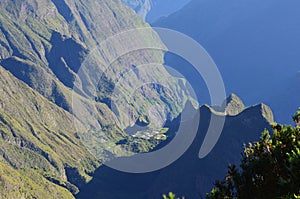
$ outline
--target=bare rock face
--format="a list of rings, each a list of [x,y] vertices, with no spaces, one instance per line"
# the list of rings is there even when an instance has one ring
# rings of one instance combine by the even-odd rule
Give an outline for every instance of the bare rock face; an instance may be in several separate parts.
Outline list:
[[[226,100],[223,105],[225,108],[225,113],[228,115],[233,115],[231,116],[237,115],[243,111],[245,110],[245,106],[241,99],[236,95],[235,94],[231,94]]]
[[[273,112],[270,107],[264,104],[264,103],[249,107],[245,107],[244,103],[242,101],[237,95],[233,94],[231,94],[224,102],[221,107],[215,106],[211,107],[210,109],[219,113],[223,114],[227,116],[236,116],[243,115],[240,113],[246,112],[250,115],[252,114],[248,112],[253,112],[252,115],[257,115],[259,112],[259,116],[264,118],[268,123],[270,123],[274,122],[274,116]],[[245,119],[241,119],[241,121],[246,121],[244,122],[249,123],[249,118],[243,118]]]
[[[270,123],[274,122],[274,117],[273,112],[270,107],[264,104],[261,104],[261,111],[264,118]]]
[[[222,106],[214,106],[213,108],[215,111],[224,113],[226,115],[231,116],[235,116],[239,114],[244,111],[246,107],[245,106],[241,99],[236,95],[235,94],[231,94],[223,103]]]

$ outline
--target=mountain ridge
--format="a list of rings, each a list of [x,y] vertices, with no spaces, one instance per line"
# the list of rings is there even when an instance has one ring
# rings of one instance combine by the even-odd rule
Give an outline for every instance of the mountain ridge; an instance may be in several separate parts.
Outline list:
[[[286,113],[284,116],[279,113],[285,108],[286,104],[282,99],[281,103],[277,102],[275,93],[279,90],[284,94],[283,90],[288,88],[291,77],[299,70],[300,59],[295,52],[299,52],[300,36],[299,21],[297,20],[300,16],[296,8],[300,6],[299,1],[293,0],[288,2],[284,2],[277,0],[273,1],[269,0],[265,1],[244,1],[232,0],[224,2],[219,0],[193,0],[183,8],[175,13],[165,18],[159,20],[152,25],[156,26],[173,29],[188,35],[197,41],[207,50],[218,66],[224,80],[228,93],[236,93],[244,99],[246,104],[255,104],[263,101],[271,105],[275,113],[277,122],[290,123],[290,115]],[[165,61],[168,65],[173,66],[180,62],[171,57]],[[293,107],[300,106],[294,102]]]
[[[237,115],[233,116],[226,116],[226,120],[224,128],[220,138],[215,147],[208,156],[202,159],[198,158],[199,149],[202,144],[212,113],[218,117],[225,117],[225,114],[221,115],[213,112],[213,108],[206,105],[202,106],[199,110],[201,114],[200,117],[200,127],[196,137],[189,149],[175,162],[162,170],[154,172],[142,174],[132,174],[120,172],[105,166],[98,169],[94,174],[93,180],[83,187],[81,192],[75,197],[80,198],[100,198],[102,197],[110,199],[117,198],[130,198],[134,199],[145,198],[159,198],[163,194],[171,191],[179,195],[183,195],[189,198],[196,198],[200,196],[205,197],[205,194],[209,192],[213,186],[214,181],[220,176],[224,176],[228,164],[238,163],[240,159],[238,151],[242,150],[243,145],[249,142],[257,141],[261,133],[266,129],[270,129],[271,120],[263,115],[266,110],[271,111],[266,105],[260,104],[256,106],[249,107]],[[269,115],[273,112],[268,112]]]

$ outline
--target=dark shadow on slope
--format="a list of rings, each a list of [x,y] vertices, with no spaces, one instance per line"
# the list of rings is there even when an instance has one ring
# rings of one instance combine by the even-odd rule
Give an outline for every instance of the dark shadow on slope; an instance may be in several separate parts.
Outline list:
[[[172,164],[165,168],[159,171],[141,174],[133,174],[117,171],[106,166],[102,166],[94,173],[93,180],[88,184],[82,188],[80,193],[76,197],[82,199],[89,198],[102,199],[100,198],[111,199],[148,199],[161,198],[162,194],[172,191],[179,195],[183,195],[187,198],[199,198],[209,192],[213,186],[215,179],[219,179],[226,175],[228,164],[233,163],[238,164],[241,157],[240,154],[244,143],[258,140],[262,131],[269,127],[269,123],[263,116],[264,108],[263,104],[250,108],[238,115],[233,117],[227,117],[223,131],[219,141],[211,153],[203,159],[198,159],[198,154],[208,127],[211,115],[211,111],[208,107],[204,106],[200,108],[200,126],[197,135],[190,148],[186,151],[182,157]]]
[[[50,40],[52,47],[50,51],[46,56],[49,63],[49,66],[58,79],[62,82],[67,86],[71,88],[74,86],[75,76],[80,68],[83,61],[88,52],[84,47],[71,38],[66,38],[59,33],[54,31]]]
[[[69,7],[66,3],[65,0],[52,0],[52,1],[55,5],[57,9],[60,14],[61,15],[63,16],[65,20],[69,23],[74,19],[74,17],[72,13],[70,8]]]
[[[17,78],[25,83],[32,88],[37,90],[40,93],[59,106],[68,111],[71,109],[63,93],[57,84],[48,73],[44,72],[46,71],[28,60],[24,60],[18,57],[13,56],[4,60],[0,63],[4,68],[12,73]],[[38,86],[37,82],[41,82],[44,83]],[[50,92],[52,96],[48,96]]]
[[[11,48],[13,52],[12,51],[12,56],[21,57],[19,58],[26,59],[26,58],[20,51],[17,46],[15,46],[13,41],[12,40],[12,36],[8,33],[10,32],[6,31],[4,27],[1,27],[2,25],[0,27],[0,29],[3,34],[3,35],[7,41],[9,46],[6,46],[6,44],[4,44],[7,48],[7,49]]]

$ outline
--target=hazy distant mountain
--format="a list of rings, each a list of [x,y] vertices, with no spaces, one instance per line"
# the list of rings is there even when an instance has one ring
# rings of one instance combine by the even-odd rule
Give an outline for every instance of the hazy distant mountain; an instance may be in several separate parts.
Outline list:
[[[130,199],[138,199],[142,198],[147,199],[160,198],[162,194],[172,191],[178,195],[182,195],[188,198],[199,198],[203,197],[211,190],[216,179],[220,179],[225,175],[229,164],[239,164],[241,157],[240,151],[243,149],[243,145],[251,141],[258,141],[262,131],[266,128],[270,128],[270,123],[273,122],[273,115],[271,109],[263,104],[243,109],[237,108],[235,113],[240,113],[234,116],[227,115],[225,125],[220,139],[215,147],[209,155],[202,160],[197,157],[209,124],[211,114],[220,114],[215,112],[211,107],[204,106],[199,109],[200,113],[200,126],[196,138],[191,146],[183,156],[171,165],[159,171],[142,174],[130,174],[116,171],[105,166],[99,168],[95,173],[92,181],[82,188],[81,192],[76,196],[79,198],[87,198],[96,199],[100,198],[113,199],[117,198]],[[227,110],[231,109],[233,112],[233,104],[238,105],[234,107],[243,107],[243,103],[236,98],[233,94],[227,101],[229,105]],[[217,116],[221,118],[225,116]]]
[[[122,2],[123,2],[132,8],[141,16],[149,22],[153,22],[161,17],[165,17],[178,10],[188,3],[191,0],[122,0]]]
[[[300,13],[298,9],[300,6],[300,2],[296,0],[287,1],[273,0],[260,1],[258,0],[249,1],[231,0],[227,1],[217,0],[193,0],[181,10],[173,14],[154,23],[154,26],[161,26],[177,30],[187,34],[196,40],[205,47],[215,61],[223,76],[228,93],[235,92],[245,100],[246,104],[251,104],[266,100],[272,96],[279,89],[286,88],[290,81],[290,77],[300,68],[300,57],[297,55],[300,50]],[[284,108],[287,102],[281,104],[277,103],[276,107],[272,107],[275,111]],[[179,67],[176,60],[172,58],[167,60],[172,66]],[[300,106],[300,102],[292,106]],[[279,120],[287,121],[286,117]]]
[[[281,88],[277,89],[274,90],[273,94],[270,98],[266,100],[267,103],[276,108],[274,111],[274,113],[280,121],[281,120],[286,121],[286,123],[292,123],[293,121],[292,117],[298,109],[300,106],[299,93],[300,95],[300,74],[298,71],[298,73],[292,76],[288,79],[286,81],[284,84],[285,86]]]

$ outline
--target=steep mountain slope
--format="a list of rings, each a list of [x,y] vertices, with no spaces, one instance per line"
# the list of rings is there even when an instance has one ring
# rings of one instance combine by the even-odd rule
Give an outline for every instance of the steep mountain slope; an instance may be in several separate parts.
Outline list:
[[[90,174],[100,165],[99,160],[106,161],[106,154],[123,155],[119,141],[130,137],[123,130],[132,125],[131,120],[144,118],[150,128],[160,128],[158,124],[171,120],[179,115],[188,97],[188,93],[184,89],[185,80],[171,77],[162,66],[164,53],[160,50],[139,49],[125,54],[119,54],[132,44],[143,47],[153,44],[165,49],[158,37],[140,17],[119,1],[101,0],[95,1],[87,0],[2,0],[0,4],[0,128],[1,135],[0,164],[0,196],[6,198],[71,198],[86,181],[90,180]],[[148,27],[148,33],[139,32],[139,37],[125,37],[115,42],[116,46],[105,43],[106,39],[130,29]],[[158,143],[135,139],[135,146],[124,146],[136,152],[146,152]],[[112,92],[121,79],[122,88],[119,92],[130,102],[124,107],[122,103],[110,103],[120,99]],[[154,84],[161,79],[167,79],[163,85]],[[129,78],[124,78],[130,71],[135,73]],[[156,67],[139,67],[150,63]],[[105,70],[104,66],[110,66]]]
[[[161,17],[165,17],[175,12],[181,8],[189,2],[191,0],[122,0],[122,2],[132,8],[141,16],[147,21],[151,23],[155,21]]]
[[[132,37],[122,38],[122,44],[117,45],[119,41],[114,41],[115,46],[98,45],[106,42],[105,38],[109,38],[118,33],[135,28],[149,27],[132,11],[118,1],[89,1],[71,0],[67,1],[45,0],[31,0],[19,1],[2,1],[0,7],[1,11],[0,22],[1,32],[0,37],[1,43],[0,64],[18,78],[59,106],[73,114],[72,105],[74,100],[79,102],[78,106],[84,106],[88,115],[95,110],[91,106],[96,98],[98,108],[95,114],[99,117],[91,121],[84,121],[88,127],[99,128],[98,124],[103,127],[110,125],[115,129],[121,128],[121,130],[131,125],[129,114],[135,119],[139,117],[150,117],[149,106],[153,106],[153,98],[158,107],[156,113],[151,115],[151,125],[159,124],[166,120],[176,117],[180,112],[187,98],[185,91],[179,88],[185,83],[180,79],[171,78],[162,65],[164,52],[157,50],[138,49],[127,54],[118,56],[118,53],[123,52],[129,45],[145,46],[153,44],[157,44],[165,49],[155,32],[140,33],[140,37]],[[132,98],[129,107],[118,104],[114,104],[116,110],[112,112],[109,108],[111,106],[110,101],[119,100],[112,92],[118,82],[128,71],[135,71],[134,77],[122,78],[122,89],[120,94]],[[169,90],[155,87],[150,80],[155,81],[159,79],[169,79],[164,83]],[[149,67],[140,69],[139,65],[153,63],[156,67]],[[116,114],[118,118],[118,127],[113,119]],[[147,80],[149,84],[145,85],[143,81]],[[132,84],[140,87],[135,89]],[[81,97],[89,98],[84,101]],[[76,92],[72,94],[73,87]],[[81,120],[87,119],[81,116]],[[99,47],[104,48],[97,51]]]
[[[245,100],[246,104],[258,103],[262,100],[265,101],[273,95],[273,91],[279,89],[287,87],[286,83],[293,74],[299,70],[300,60],[297,54],[300,50],[300,26],[298,9],[300,5],[299,1],[293,0],[286,2],[275,0],[260,1],[258,0],[250,1],[228,0],[230,1],[212,0],[193,0],[181,10],[155,23],[154,26],[160,26],[177,30],[187,34],[202,44],[212,57],[218,66],[223,76],[226,86],[228,92],[234,92],[240,95]],[[171,66],[176,66],[177,61],[171,58],[166,61]],[[286,105],[283,103],[271,109],[277,110],[281,109]],[[279,120],[286,122],[289,118],[283,118],[277,115]]]
[[[8,198],[18,198],[27,197],[32,198],[41,196],[51,198],[55,197],[60,198],[73,198],[70,192],[75,193],[79,191],[75,186],[80,186],[91,178],[87,175],[100,166],[98,162],[87,150],[78,137],[78,133],[73,124],[73,116],[61,108],[52,103],[35,91],[14,77],[7,71],[0,67],[0,130],[1,134],[0,143],[1,145],[0,154],[1,197]],[[77,120],[78,125],[84,127]]]
[[[1,52],[1,64],[16,76],[38,91],[49,99],[55,101],[58,105],[62,105],[66,110],[70,110],[70,102],[66,95],[65,87],[73,88],[76,78],[80,78],[76,74],[86,59],[87,54],[95,48],[98,43],[109,37],[126,30],[139,27],[149,27],[144,23],[133,12],[126,8],[120,3],[108,1],[74,1],[58,3],[56,1],[44,0],[37,1],[13,2],[9,1],[1,3],[1,25],[2,37],[1,37],[3,52]],[[141,64],[150,63],[162,63],[163,53],[144,50],[140,52],[132,52],[133,55],[120,57],[112,63],[106,63],[114,66],[107,70],[105,75],[117,76],[116,73],[121,74],[130,69]],[[158,37],[154,35],[144,35],[145,38],[134,41],[142,43],[149,42],[160,43]],[[14,6],[24,15],[20,16],[9,9]],[[109,54],[115,54],[118,49],[109,49]],[[107,62],[108,57],[102,56],[99,61]],[[162,74],[167,74],[162,67],[158,71]],[[90,85],[84,85],[79,89],[84,89]],[[82,78],[77,84],[82,84]],[[88,10],[91,6],[95,10]],[[95,84],[99,82],[90,82],[90,84]],[[89,71],[85,73],[91,73],[96,71]],[[108,79],[104,84],[109,84]],[[127,40],[128,44],[133,41]],[[65,86],[60,85],[61,81]],[[102,13],[100,16],[98,12]]]
[[[270,127],[270,123],[273,122],[273,114],[269,107],[263,104],[247,108],[239,114],[235,116],[226,116],[226,122],[219,141],[211,153],[203,159],[198,159],[199,150],[207,130],[211,115],[217,112],[208,106],[204,106],[200,108],[200,127],[193,143],[186,153],[179,159],[171,165],[159,171],[142,174],[130,174],[117,171],[105,166],[98,169],[95,173],[91,182],[83,187],[82,191],[76,196],[79,198],[105,198],[109,199],[120,198],[128,199],[153,198],[160,198],[162,194],[167,193],[171,191],[179,195],[183,195],[187,198],[199,198],[204,197],[206,193],[210,191],[215,180],[226,174],[228,164],[233,163],[238,163],[241,157],[239,151],[241,151],[244,145],[251,141],[256,141],[264,129]],[[221,113],[217,113],[219,118],[223,117]]]

